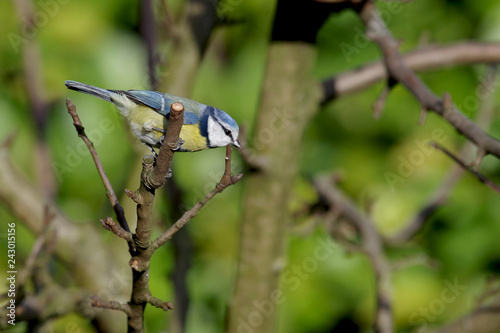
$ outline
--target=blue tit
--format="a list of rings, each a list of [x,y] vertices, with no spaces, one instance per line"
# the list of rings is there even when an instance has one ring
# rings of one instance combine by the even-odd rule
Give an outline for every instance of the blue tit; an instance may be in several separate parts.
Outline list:
[[[238,125],[226,112],[211,106],[205,105],[189,99],[155,91],[135,90],[108,90],[69,80],[65,82],[67,88],[88,94],[113,103],[128,122],[133,133],[140,141],[146,145],[155,153],[153,147],[159,148],[167,127],[171,105],[176,102],[182,103],[184,107],[184,124],[180,133],[181,145],[178,151],[197,151],[217,147],[221,147],[230,144],[240,148],[238,139],[239,131]]]

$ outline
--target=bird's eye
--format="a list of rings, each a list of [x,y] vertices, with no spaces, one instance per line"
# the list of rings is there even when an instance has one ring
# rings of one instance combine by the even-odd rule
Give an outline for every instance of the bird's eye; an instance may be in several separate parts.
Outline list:
[[[230,136],[231,135],[231,131],[227,129],[224,129],[225,135]]]

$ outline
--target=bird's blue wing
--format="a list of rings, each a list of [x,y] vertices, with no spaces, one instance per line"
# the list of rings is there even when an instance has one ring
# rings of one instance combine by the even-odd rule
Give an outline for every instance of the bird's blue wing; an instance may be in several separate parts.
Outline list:
[[[165,110],[170,110],[170,106],[174,101],[168,101],[161,93],[153,91],[139,90],[130,90],[126,91],[116,91],[122,93],[130,99],[135,102],[149,107],[158,112],[165,115]]]
[[[176,98],[180,100],[177,100],[169,97],[174,95],[165,94],[158,92],[153,91],[137,90],[130,90],[126,91],[119,91],[135,102],[146,106],[167,117],[169,117],[170,109],[171,105],[176,102],[180,102],[184,104],[185,108],[184,117],[184,124],[196,124],[198,121],[198,115],[195,113],[187,111],[190,105],[186,105],[185,101],[194,102],[183,98]]]
[[[198,123],[199,118],[197,114],[190,112],[186,112],[185,110],[184,115],[184,124],[194,124]]]

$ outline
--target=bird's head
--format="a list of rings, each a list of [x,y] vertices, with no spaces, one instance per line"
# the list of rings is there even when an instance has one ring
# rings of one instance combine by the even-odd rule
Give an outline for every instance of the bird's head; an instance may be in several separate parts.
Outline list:
[[[209,107],[207,114],[206,131],[207,135],[208,145],[211,148],[218,147],[222,147],[231,144],[239,148],[240,144],[238,140],[239,132],[239,127],[235,120],[223,111],[213,107]]]

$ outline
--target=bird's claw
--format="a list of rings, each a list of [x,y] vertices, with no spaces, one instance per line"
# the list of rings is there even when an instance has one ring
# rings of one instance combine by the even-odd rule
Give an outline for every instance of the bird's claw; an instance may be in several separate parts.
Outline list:
[[[175,152],[176,152],[180,150],[182,146],[185,142],[185,141],[180,138],[179,139],[179,140],[177,145],[178,146],[173,149],[171,150]]]
[[[181,148],[185,141],[180,138],[179,139],[179,140],[176,147],[173,149],[172,149],[173,151],[177,151]],[[160,147],[161,146],[163,146],[165,140],[165,136],[161,136],[159,140]]]
[[[179,140],[176,147],[171,150],[175,152],[176,152],[180,150],[185,141],[179,138]],[[150,149],[156,159],[158,156],[152,145],[147,144],[147,147]],[[165,136],[161,136],[159,139],[159,142],[160,146],[163,146],[165,140]]]
[[[151,151],[153,153],[155,160],[158,156],[158,155],[152,146],[148,144],[147,146]]]

